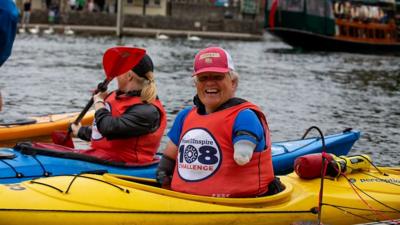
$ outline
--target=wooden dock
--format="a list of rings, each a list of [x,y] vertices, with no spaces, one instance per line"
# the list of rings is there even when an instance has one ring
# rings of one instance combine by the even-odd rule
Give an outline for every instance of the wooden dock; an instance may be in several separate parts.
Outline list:
[[[188,37],[195,36],[200,38],[219,39],[237,40],[258,41],[263,39],[263,35],[258,35],[243,33],[222,32],[204,31],[179,30],[163,29],[139,28],[124,27],[122,32],[123,36],[153,37],[161,34],[166,35],[170,37]],[[90,35],[116,35],[117,28],[109,26],[97,26],[75,25],[51,25],[55,33],[63,33],[66,27],[69,27],[75,34]],[[47,29],[51,26],[47,24],[30,24],[26,27],[27,29],[37,27],[42,31]]]

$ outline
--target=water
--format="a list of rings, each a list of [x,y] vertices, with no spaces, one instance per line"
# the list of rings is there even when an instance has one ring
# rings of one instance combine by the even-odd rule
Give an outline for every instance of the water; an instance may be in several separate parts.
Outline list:
[[[349,127],[362,131],[362,137],[355,145],[351,153],[356,154],[360,153],[371,154],[376,164],[398,166],[400,159],[399,153],[400,133],[400,58],[392,56],[366,55],[343,53],[302,53],[291,50],[290,47],[266,35],[264,41],[252,42],[216,40],[203,40],[195,43],[184,39],[161,40],[141,38],[126,38],[120,41],[113,37],[79,37],[18,35],[14,44],[13,55],[0,70],[0,85],[5,103],[1,117],[22,116],[81,111],[89,99],[91,90],[105,77],[102,68],[102,54],[107,48],[117,45],[130,45],[146,48],[154,61],[160,98],[164,102],[168,115],[168,126],[170,126],[178,111],[191,104],[195,91],[191,76],[193,56],[199,49],[209,45],[218,45],[230,51],[240,75],[240,82],[237,96],[250,100],[261,107],[267,116],[272,134],[273,141],[296,139],[300,138],[308,127],[315,125],[321,128],[325,134],[337,132]],[[115,88],[116,84],[112,83],[111,88]],[[162,146],[167,142],[165,137]]]

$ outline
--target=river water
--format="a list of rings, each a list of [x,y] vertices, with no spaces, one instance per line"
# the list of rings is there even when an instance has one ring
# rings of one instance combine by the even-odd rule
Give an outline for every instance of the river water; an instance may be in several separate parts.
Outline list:
[[[90,97],[90,93],[104,77],[102,66],[102,54],[107,48],[117,45],[126,45],[146,48],[154,61],[159,95],[166,107],[168,115],[168,127],[170,127],[178,111],[192,103],[191,99],[195,92],[191,76],[193,58],[197,50],[210,45],[218,45],[230,51],[240,76],[240,81],[237,96],[250,100],[261,107],[265,113],[269,122],[273,141],[291,140],[300,138],[308,127],[316,125],[326,134],[337,132],[349,127],[362,131],[361,139],[357,141],[350,154],[370,154],[376,164],[398,166],[400,159],[399,151],[400,139],[400,57],[341,53],[325,53],[321,52],[305,53],[293,51],[290,47],[268,35],[262,41],[252,42],[206,39],[196,42],[183,39],[160,40],[149,38],[137,38],[129,37],[119,40],[113,37],[76,37],[56,35],[48,36],[17,35],[14,45],[13,54],[0,70],[0,86],[5,103],[1,117],[12,117],[81,111]],[[165,137],[162,146],[167,142]],[[111,88],[117,85],[113,82]]]

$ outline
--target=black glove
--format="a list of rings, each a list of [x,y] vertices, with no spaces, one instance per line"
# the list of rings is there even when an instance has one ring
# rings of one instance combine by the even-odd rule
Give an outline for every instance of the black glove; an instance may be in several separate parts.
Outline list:
[[[169,187],[171,183],[174,170],[175,166],[175,160],[170,158],[167,156],[163,155],[163,156],[160,161],[160,162],[156,171],[156,178],[157,182],[162,186],[160,187]]]

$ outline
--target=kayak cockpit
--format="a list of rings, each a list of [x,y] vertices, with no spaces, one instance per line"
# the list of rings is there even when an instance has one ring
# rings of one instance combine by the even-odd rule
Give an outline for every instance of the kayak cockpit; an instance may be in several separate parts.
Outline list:
[[[250,198],[223,198],[194,195],[183,193],[161,188],[159,186],[154,179],[141,178],[122,175],[110,174],[104,174],[103,176],[104,180],[113,184],[137,189],[158,194],[160,194],[171,197],[196,201],[216,204],[227,205],[239,205],[243,207],[249,206],[250,207],[261,204],[263,205],[268,204],[275,204],[286,201],[290,198],[290,196],[293,191],[293,186],[289,183],[283,183],[284,187],[284,190],[276,194],[266,196]]]

